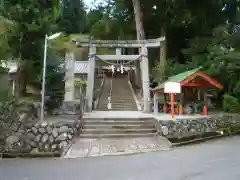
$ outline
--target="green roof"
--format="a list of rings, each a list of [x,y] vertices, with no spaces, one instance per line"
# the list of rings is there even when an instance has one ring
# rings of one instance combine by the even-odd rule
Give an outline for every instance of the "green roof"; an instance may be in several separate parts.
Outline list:
[[[198,68],[197,68],[187,71],[181,73],[170,77],[169,76],[168,80],[163,83],[159,85],[155,88],[154,87],[153,91],[162,89],[164,88],[164,84],[167,82],[179,82],[179,83],[186,79],[190,76],[197,72],[202,68],[200,67]]]

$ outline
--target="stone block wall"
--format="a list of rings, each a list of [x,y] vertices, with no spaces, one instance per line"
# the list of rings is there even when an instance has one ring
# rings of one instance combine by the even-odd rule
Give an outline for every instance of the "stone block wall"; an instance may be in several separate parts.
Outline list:
[[[7,137],[5,143],[4,149],[5,153],[32,153],[49,152],[62,154],[71,144],[73,139],[78,132],[81,126],[81,121],[73,121],[75,122],[67,123],[56,124],[50,123],[43,123],[29,126],[22,129],[15,134],[12,135]]]
[[[37,105],[32,102],[21,101],[11,100],[13,101],[1,102],[0,105],[0,152],[4,152],[5,142],[6,138],[15,134],[22,130],[24,126],[34,124],[38,121],[36,119],[38,112],[37,114],[38,105]]]
[[[158,121],[158,123],[160,127],[160,134],[168,138],[178,138],[178,139],[182,138],[187,137],[204,134],[213,132],[226,131],[226,129],[230,133],[234,131],[240,130],[240,115],[236,114],[220,114],[220,115],[191,119],[184,119],[172,121],[173,120],[165,121]]]
[[[56,113],[61,114],[81,114],[80,107],[81,107],[81,103],[80,100],[78,101],[64,101],[62,105],[62,109],[58,112]]]
[[[44,152],[57,153],[61,154],[70,146],[75,135],[80,131],[81,127],[81,121],[77,119],[80,117],[71,118],[72,120],[65,123],[56,122],[48,123],[39,123],[38,113],[40,105],[33,102],[19,101],[14,100],[8,102],[0,103],[0,153],[9,154],[14,153],[21,154],[38,153]]]

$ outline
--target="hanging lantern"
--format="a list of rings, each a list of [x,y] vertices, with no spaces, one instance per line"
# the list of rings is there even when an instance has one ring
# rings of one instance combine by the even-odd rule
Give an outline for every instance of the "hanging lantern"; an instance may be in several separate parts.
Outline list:
[[[122,65],[121,66],[121,74],[125,73],[124,72],[124,69]]]
[[[112,71],[113,74],[115,72],[115,68],[113,64],[111,67]]]

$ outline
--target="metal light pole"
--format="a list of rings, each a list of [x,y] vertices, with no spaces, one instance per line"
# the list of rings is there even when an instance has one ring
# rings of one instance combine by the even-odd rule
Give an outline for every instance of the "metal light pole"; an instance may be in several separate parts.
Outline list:
[[[45,35],[44,50],[43,68],[42,79],[42,84],[41,99],[41,110],[40,119],[43,123],[44,119],[44,108],[45,94],[45,90],[46,74],[46,69],[47,53],[47,46],[48,40],[51,40],[56,38],[62,34],[61,32],[59,33],[54,34],[50,36],[46,35],[48,34]]]

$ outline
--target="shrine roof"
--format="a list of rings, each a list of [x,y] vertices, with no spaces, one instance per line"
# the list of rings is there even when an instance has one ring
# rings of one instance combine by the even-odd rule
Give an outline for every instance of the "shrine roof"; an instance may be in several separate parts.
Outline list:
[[[198,68],[197,68],[187,71],[181,73],[173,76],[169,77],[167,81],[174,82],[180,82],[186,79],[190,76],[197,72],[202,68],[200,67]]]
[[[153,92],[155,92],[159,90],[164,89],[164,84],[167,82],[176,82],[181,83],[181,86],[183,86],[198,76],[202,77],[204,79],[214,86],[220,89],[222,89],[223,88],[221,84],[217,81],[214,79],[210,77],[206,74],[199,71],[203,68],[201,67],[200,67],[187,71],[183,72],[179,74],[169,77],[168,80],[163,83],[159,85],[155,88],[152,89]]]

